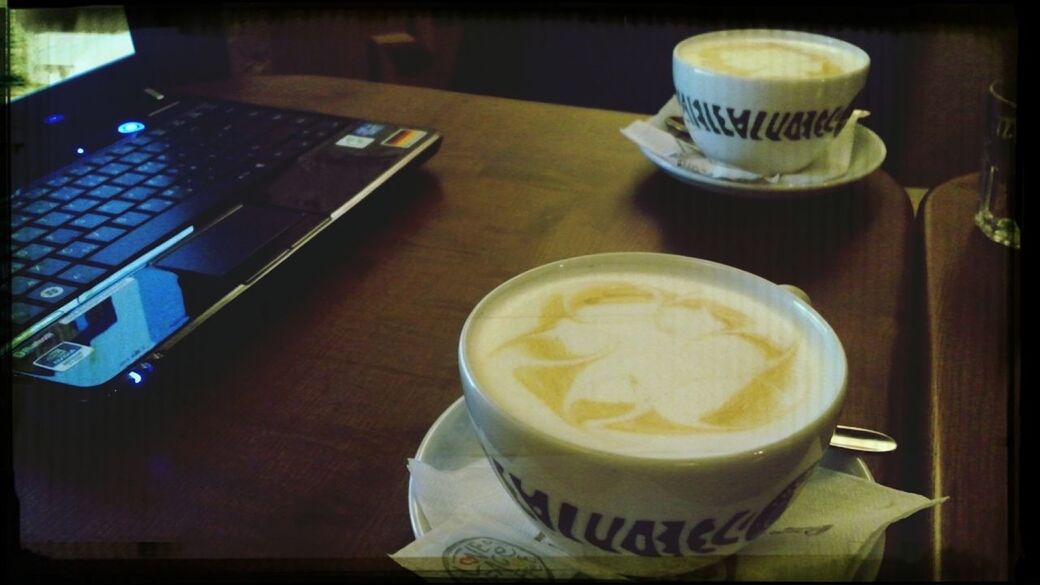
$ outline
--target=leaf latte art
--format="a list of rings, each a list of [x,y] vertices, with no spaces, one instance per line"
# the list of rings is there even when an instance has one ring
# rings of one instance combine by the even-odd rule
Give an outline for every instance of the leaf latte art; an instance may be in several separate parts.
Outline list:
[[[565,298],[562,294],[552,295],[541,310],[539,327],[506,343],[499,351],[515,350],[530,361],[513,369],[515,377],[559,416],[570,424],[596,426],[637,433],[670,434],[746,428],[760,425],[783,413],[780,396],[789,380],[794,347],[780,348],[747,328],[751,321],[747,315],[709,300],[686,297],[628,283],[605,283],[586,287]],[[695,329],[681,338],[679,351],[689,357],[687,363],[661,368],[660,357],[639,352],[639,345],[647,342],[658,347],[677,337],[674,324],[680,320],[696,324]],[[650,317],[642,323],[595,321],[596,308],[611,305],[645,305],[632,313]],[[588,325],[604,335],[600,346],[577,351],[567,340],[566,329]],[[701,404],[688,400],[697,386],[707,384],[726,389],[724,401],[707,399]],[[703,360],[716,357],[720,350],[742,356],[745,360]],[[629,328],[638,328],[641,335],[633,335]],[[676,397],[683,397],[682,403],[674,404]]]
[[[791,323],[758,301],[731,291],[656,275],[638,278],[585,277],[540,288],[504,301],[500,308],[485,317],[475,337],[478,377],[489,393],[509,411],[550,432],[597,447],[670,451],[699,438],[761,434],[806,411],[806,397],[811,398],[814,359],[802,336]]]

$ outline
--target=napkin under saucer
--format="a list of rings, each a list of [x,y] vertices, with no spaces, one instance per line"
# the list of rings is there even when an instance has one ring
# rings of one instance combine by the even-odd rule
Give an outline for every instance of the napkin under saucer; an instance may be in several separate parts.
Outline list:
[[[558,549],[543,541],[538,527],[519,512],[498,485],[478,443],[462,399],[457,400],[434,422],[410,464],[409,512],[416,541],[391,556],[406,567],[429,578],[451,577],[466,566],[449,563],[449,550],[457,544],[477,540],[519,551],[554,577],[590,575]],[[843,537],[846,527],[815,521],[835,511],[833,503],[807,503],[789,508],[789,523],[782,520],[745,550],[759,549],[757,554],[738,553],[734,563],[719,563],[697,573],[696,578],[762,579],[810,579],[870,581],[876,576],[884,550],[884,529],[887,523],[939,502],[876,485],[862,460],[832,448],[805,490],[810,493],[813,481],[826,482],[848,492],[852,501],[866,502],[866,498],[854,494],[855,490],[884,491],[884,507],[897,512],[896,517],[887,516],[882,528],[864,533],[842,546],[849,552],[838,554],[807,552],[824,540]],[[821,541],[816,538],[830,531]]]
[[[708,159],[696,147],[681,143],[667,131],[665,121],[671,116],[681,116],[681,110],[674,96],[652,117],[646,120],[637,120],[621,130],[622,134],[637,145],[644,156],[673,178],[702,189],[727,194],[757,197],[767,197],[807,195],[826,191],[858,181],[880,167],[887,154],[887,149],[878,135],[858,122],[867,112],[856,110],[842,133],[810,167],[799,172],[765,177]]]

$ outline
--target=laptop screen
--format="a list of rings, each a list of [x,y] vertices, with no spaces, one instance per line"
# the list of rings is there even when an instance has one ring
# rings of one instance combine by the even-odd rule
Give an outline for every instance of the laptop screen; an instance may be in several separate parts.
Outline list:
[[[12,9],[9,14],[10,62],[11,75],[9,79],[10,99],[16,100],[134,55],[134,45],[124,8],[98,5],[98,7]]]

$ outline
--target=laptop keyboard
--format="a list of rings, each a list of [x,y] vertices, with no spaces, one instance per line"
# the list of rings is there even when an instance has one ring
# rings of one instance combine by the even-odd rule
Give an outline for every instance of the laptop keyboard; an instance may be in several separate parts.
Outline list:
[[[27,326],[113,276],[121,267],[153,249],[192,222],[213,211],[246,184],[274,173],[287,163],[347,125],[347,119],[216,101],[189,102],[164,119],[150,121],[149,127],[11,194],[11,275],[7,283],[12,300],[10,319],[16,329]]]

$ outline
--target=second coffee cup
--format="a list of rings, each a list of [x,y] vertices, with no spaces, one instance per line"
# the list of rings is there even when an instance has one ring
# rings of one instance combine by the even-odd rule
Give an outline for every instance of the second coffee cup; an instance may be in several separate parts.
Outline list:
[[[672,56],[674,85],[687,127],[695,143],[709,158],[767,176],[798,171],[809,165],[841,131],[853,110],[853,100],[866,83],[870,60],[866,52],[852,44],[822,35],[782,30],[750,29],[712,32],[688,38],[676,45]]]

